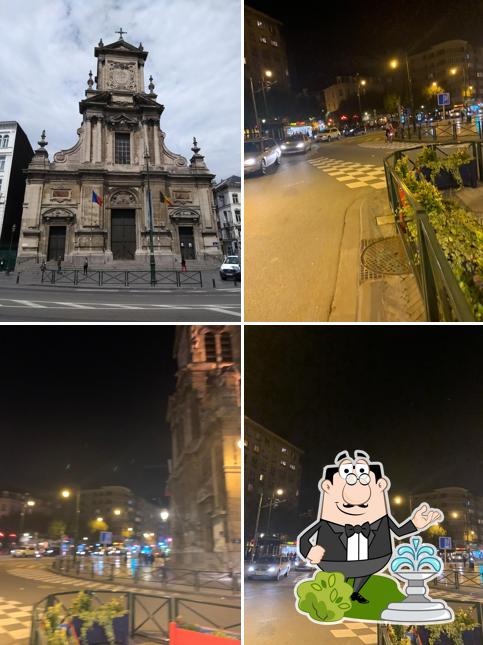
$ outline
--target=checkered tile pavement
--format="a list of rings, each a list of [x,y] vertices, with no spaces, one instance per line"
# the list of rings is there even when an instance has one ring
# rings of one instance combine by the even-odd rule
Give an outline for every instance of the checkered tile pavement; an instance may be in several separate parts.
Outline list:
[[[350,621],[346,621],[330,631],[335,638],[356,639],[366,645],[373,645],[377,644],[377,625],[375,624],[358,623]]]
[[[324,172],[338,181],[345,184],[345,186],[351,189],[355,189],[363,187],[371,187],[377,190],[386,189],[385,173],[383,165],[364,164],[338,160],[326,157],[320,157],[307,161],[314,167]]]
[[[365,142],[358,144],[360,148],[375,149],[384,149],[390,152],[393,150],[404,149],[408,149],[412,148],[421,147],[422,143],[396,142],[388,143],[385,141],[377,141],[373,142]]]
[[[1,645],[9,645],[27,640],[30,634],[31,618],[32,606],[23,605],[21,602],[8,600],[0,596],[0,641]]]

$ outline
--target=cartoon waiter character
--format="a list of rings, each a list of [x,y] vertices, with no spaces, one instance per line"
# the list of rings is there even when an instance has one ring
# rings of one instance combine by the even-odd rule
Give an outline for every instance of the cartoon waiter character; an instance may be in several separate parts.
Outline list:
[[[382,463],[371,462],[366,452],[356,449],[353,460],[346,451],[340,452],[335,459],[335,463],[325,467],[319,486],[321,492],[319,512],[319,519],[298,536],[298,547],[300,555],[326,572],[340,572],[347,578],[354,578],[354,585],[351,600],[361,603],[369,602],[360,592],[369,577],[385,568],[391,558],[394,546],[392,534],[399,538],[417,533],[443,520],[443,513],[423,502],[403,524],[399,525],[391,515],[387,493],[391,483],[384,474]]]

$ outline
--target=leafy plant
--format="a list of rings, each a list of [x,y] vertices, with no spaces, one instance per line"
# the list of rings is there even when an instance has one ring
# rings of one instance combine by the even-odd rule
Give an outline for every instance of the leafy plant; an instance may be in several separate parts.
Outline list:
[[[61,603],[56,603],[56,604],[48,608],[45,613],[43,624],[45,631],[48,645],[71,645],[72,641],[66,630],[61,625],[63,609]]]
[[[444,633],[448,637],[454,645],[464,645],[463,638],[463,632],[470,631],[479,626],[479,623],[474,621],[470,613],[462,609],[455,612],[455,617],[453,622],[445,624],[430,625],[425,627],[429,633],[429,645],[435,645]]]
[[[82,621],[81,636],[82,640],[87,642],[87,633],[96,625],[100,626],[104,630],[107,639],[110,645],[114,645],[115,641],[115,637],[113,629],[113,620],[129,613],[124,607],[122,601],[115,599],[107,603],[104,603],[95,609],[91,609],[92,605],[92,597],[88,594],[84,592],[80,592],[72,605],[71,613],[73,617],[77,617]]]
[[[345,582],[343,574],[339,573],[329,573],[320,571],[312,579],[301,583],[297,586],[296,591],[298,598],[298,607],[301,612],[306,613],[314,620],[320,622],[332,622],[340,620],[344,615],[352,606],[350,597],[353,592],[352,587]]]
[[[73,616],[77,616],[84,612],[91,611],[92,607],[92,595],[82,591],[77,596],[73,602],[71,609],[71,613]]]
[[[182,616],[177,616],[175,619],[176,624],[182,629],[184,629],[201,633],[205,633],[222,638],[230,639],[239,640],[239,635],[221,630],[215,630],[207,628],[197,625],[185,622]]]

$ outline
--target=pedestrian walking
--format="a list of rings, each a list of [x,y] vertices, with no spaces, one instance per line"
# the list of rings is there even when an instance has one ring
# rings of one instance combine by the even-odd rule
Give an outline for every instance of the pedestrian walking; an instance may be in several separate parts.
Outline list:
[[[88,259],[86,256],[84,261],[83,268],[83,272],[84,276],[87,276],[88,270]]]
[[[44,276],[46,269],[47,268],[45,259],[43,259],[41,263],[40,269],[41,271],[42,277],[42,281],[44,280]]]
[[[182,256],[181,261],[181,270],[182,272],[186,272],[187,270],[186,265],[186,261],[184,257],[185,256]]]
[[[57,272],[59,273],[61,272],[61,268],[62,258],[59,256],[57,260]]]

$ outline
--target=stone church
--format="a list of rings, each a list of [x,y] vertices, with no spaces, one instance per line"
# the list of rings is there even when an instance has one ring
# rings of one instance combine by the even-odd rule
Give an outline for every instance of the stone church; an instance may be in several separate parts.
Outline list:
[[[77,143],[69,149],[58,151],[50,162],[44,132],[28,170],[17,262],[25,266],[45,259],[55,261],[62,257],[66,264],[81,265],[86,255],[91,265],[99,267],[117,262],[131,266],[149,263],[151,225],[156,263],[160,268],[179,268],[182,257],[197,268],[212,266],[221,260],[212,192],[212,175],[194,138],[191,161],[167,149],[159,121],[165,107],[157,102],[152,78],[145,92],[144,67],[148,54],[140,43],[138,48],[124,40],[122,28],[118,41],[105,45],[101,40],[94,51],[97,62],[97,73],[93,79],[90,71],[84,98],[79,104],[82,120]],[[148,185],[151,193],[152,218],[148,206]]]
[[[168,492],[171,497],[170,513],[173,541],[172,563],[175,567],[227,571],[231,568],[239,570],[241,555],[241,463],[242,459],[240,409],[240,326],[177,326],[174,353],[177,360],[176,390],[169,400],[168,417],[172,438],[172,455],[168,485]]]

